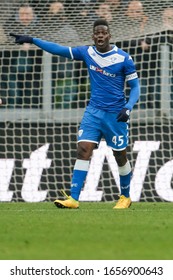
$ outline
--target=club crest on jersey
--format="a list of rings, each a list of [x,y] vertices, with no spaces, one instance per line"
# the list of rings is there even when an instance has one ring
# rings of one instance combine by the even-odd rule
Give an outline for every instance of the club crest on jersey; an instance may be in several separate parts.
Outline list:
[[[78,136],[81,137],[83,133],[83,130],[82,129],[78,131]]]
[[[117,57],[112,57],[111,60],[113,63],[117,60]]]

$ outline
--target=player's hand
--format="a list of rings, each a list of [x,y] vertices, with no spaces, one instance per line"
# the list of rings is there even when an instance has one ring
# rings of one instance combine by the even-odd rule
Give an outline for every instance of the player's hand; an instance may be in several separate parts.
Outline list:
[[[9,35],[15,38],[15,43],[20,44],[27,43],[31,43],[29,44],[33,43],[33,38],[25,35],[19,35],[12,33],[9,34]]]
[[[129,120],[130,114],[130,110],[126,108],[123,108],[119,113],[117,117],[117,122],[127,122]]]

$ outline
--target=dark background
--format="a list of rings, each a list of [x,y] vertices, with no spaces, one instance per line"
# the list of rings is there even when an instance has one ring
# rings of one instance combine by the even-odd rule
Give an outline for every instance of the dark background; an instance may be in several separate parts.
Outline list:
[[[50,143],[47,158],[53,160],[50,169],[44,169],[42,175],[40,183],[40,190],[48,190],[48,194],[46,200],[51,201],[58,197],[62,196],[60,192],[61,188],[67,188],[67,193],[70,185],[72,171],[76,156],[76,138],[78,126],[77,124],[63,124],[55,123],[51,124],[47,123],[43,124],[35,123],[0,123],[0,158],[15,159],[15,166],[9,187],[9,190],[14,190],[13,201],[23,201],[21,197],[21,190],[26,170],[22,166],[23,160],[29,158],[31,153],[47,143]],[[128,151],[132,166],[134,168],[137,155],[137,152],[133,152],[133,145],[135,141],[159,141],[161,142],[159,150],[152,152],[142,192],[140,201],[159,201],[161,200],[154,189],[154,183],[156,174],[160,167],[172,159],[173,143],[173,124],[166,125],[154,124],[148,125],[144,124],[133,124],[132,122],[130,129],[131,133]],[[103,170],[98,187],[98,190],[103,190],[102,201],[110,201],[116,199],[118,196],[118,189],[115,184],[113,176],[105,159]]]

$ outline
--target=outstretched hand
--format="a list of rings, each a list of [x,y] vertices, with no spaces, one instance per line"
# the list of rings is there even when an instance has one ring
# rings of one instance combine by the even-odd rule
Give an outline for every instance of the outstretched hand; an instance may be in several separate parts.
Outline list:
[[[130,114],[130,110],[126,108],[123,108],[119,113],[117,117],[117,122],[127,122],[129,120]]]
[[[25,35],[19,35],[12,33],[9,34],[9,35],[15,38],[15,43],[20,44],[27,43],[31,43],[29,44],[33,43],[33,38]]]

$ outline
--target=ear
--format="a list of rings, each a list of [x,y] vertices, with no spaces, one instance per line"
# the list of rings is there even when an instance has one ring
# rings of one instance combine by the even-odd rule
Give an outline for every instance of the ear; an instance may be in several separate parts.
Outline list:
[[[109,40],[112,36],[111,33],[110,35],[109,33]]]
[[[94,40],[94,34],[92,34],[92,40]]]

